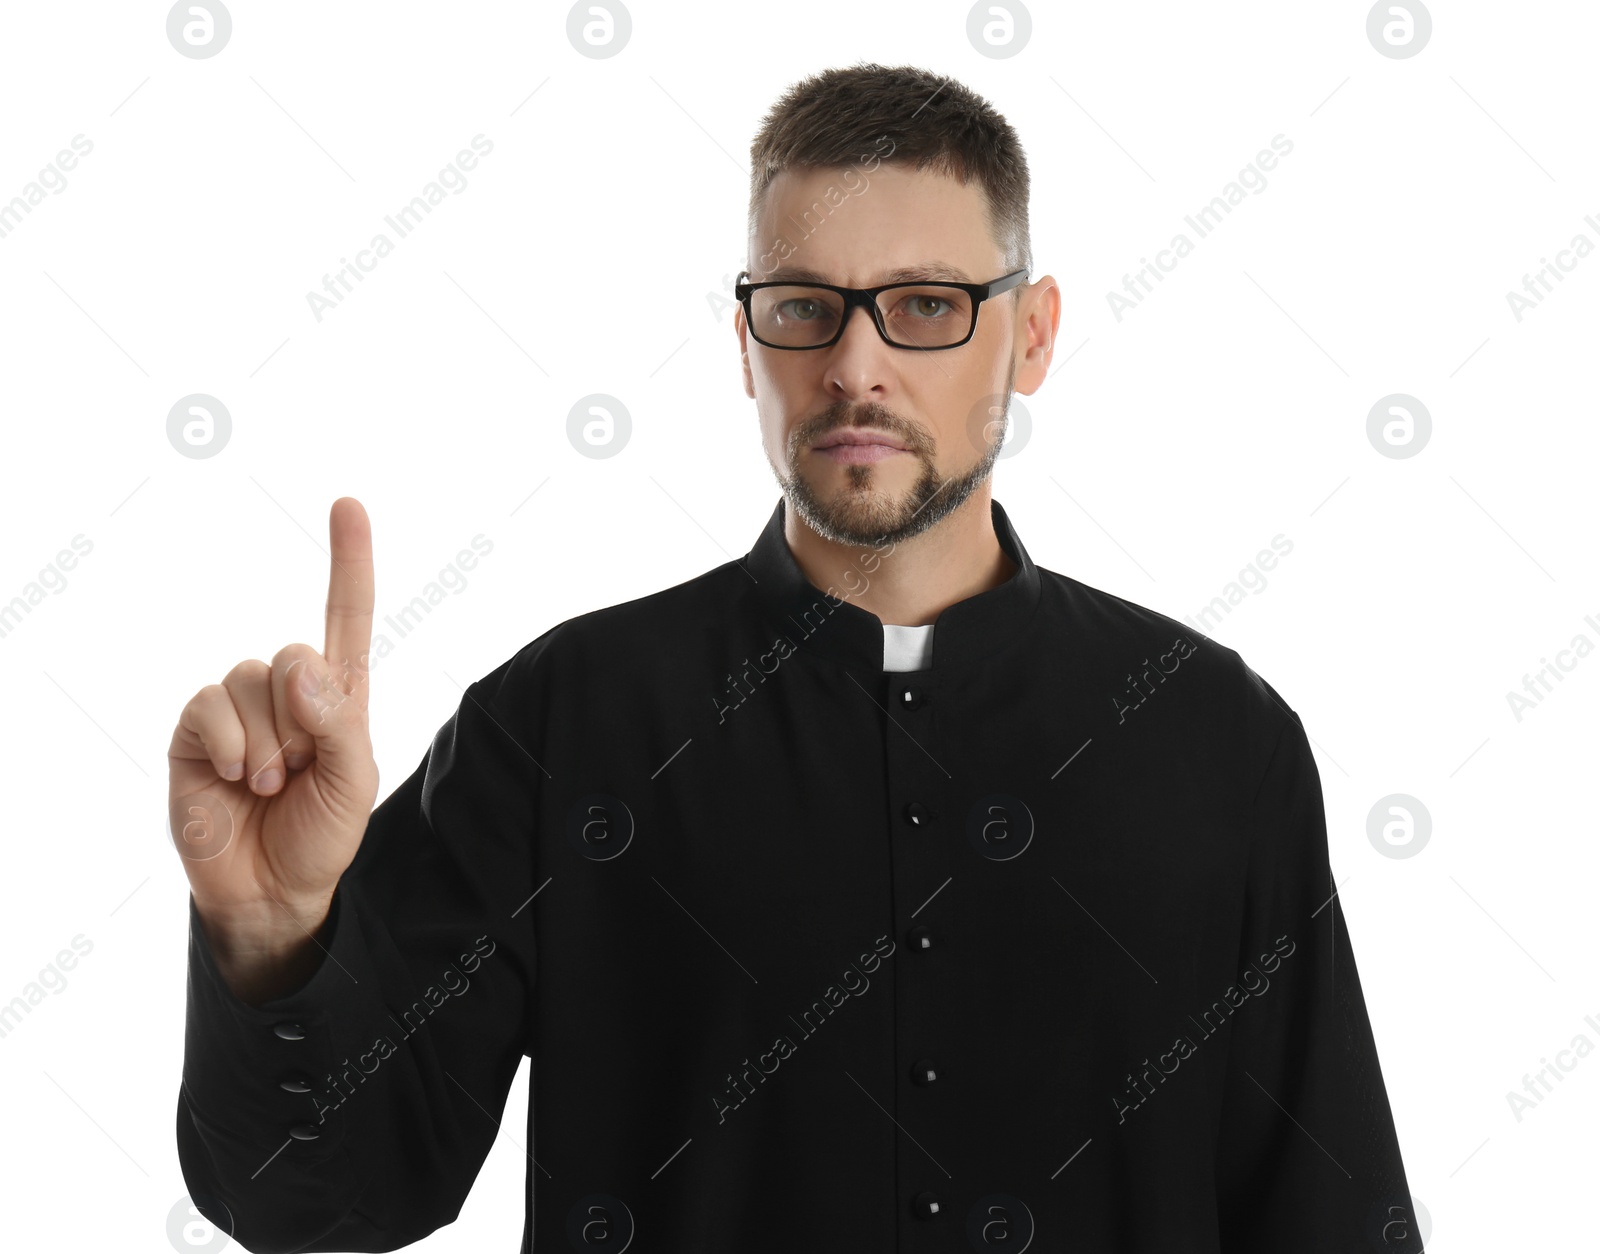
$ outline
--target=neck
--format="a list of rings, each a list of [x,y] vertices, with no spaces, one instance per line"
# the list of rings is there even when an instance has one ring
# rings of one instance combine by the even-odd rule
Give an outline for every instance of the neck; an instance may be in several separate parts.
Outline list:
[[[912,538],[879,547],[841,544],[820,536],[789,508],[784,511],[784,536],[798,566],[812,584],[876,615],[882,623],[914,626],[934,623],[944,608],[1003,584],[1017,569],[1000,545],[991,518],[991,491],[987,483],[937,525]]]

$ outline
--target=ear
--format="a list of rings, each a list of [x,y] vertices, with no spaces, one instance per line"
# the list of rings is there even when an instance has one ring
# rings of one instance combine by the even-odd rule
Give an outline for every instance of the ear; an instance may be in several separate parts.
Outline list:
[[[734,327],[740,348],[740,356],[744,386],[747,397],[755,400],[755,392],[749,360],[747,333],[742,304],[735,311]]]
[[[1017,346],[1016,373],[1013,386],[1017,393],[1032,395],[1048,376],[1061,312],[1060,290],[1053,276],[1046,274],[1026,287],[1018,304],[1015,341]]]

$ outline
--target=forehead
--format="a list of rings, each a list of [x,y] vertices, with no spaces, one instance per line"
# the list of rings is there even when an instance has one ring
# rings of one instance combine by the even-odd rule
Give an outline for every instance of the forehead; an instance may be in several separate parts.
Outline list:
[[[751,277],[758,281],[773,277],[867,286],[914,277],[942,278],[977,282],[994,277],[1001,255],[989,229],[986,197],[976,180],[963,184],[951,176],[883,162],[872,169],[852,166],[784,170],[770,184],[749,248]]]

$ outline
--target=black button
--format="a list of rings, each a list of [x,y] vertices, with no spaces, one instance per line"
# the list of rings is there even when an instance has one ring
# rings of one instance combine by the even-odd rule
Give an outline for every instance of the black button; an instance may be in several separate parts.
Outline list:
[[[914,801],[907,804],[904,809],[904,815],[908,822],[914,826],[927,826],[934,816],[934,812],[923,803]]]
[[[925,926],[918,926],[910,931],[907,935],[907,942],[913,950],[925,950],[931,948],[933,943],[933,936],[931,930]]]
[[[903,709],[910,710],[919,709],[931,699],[925,689],[913,686],[908,686],[900,690],[900,704]]]
[[[309,1124],[296,1124],[289,1129],[289,1135],[295,1139],[304,1140],[313,1140],[318,1138],[320,1132],[317,1126]]]
[[[300,1040],[305,1038],[305,1030],[301,1024],[284,1022],[274,1025],[273,1031],[279,1037],[286,1040]]]
[[[931,1192],[924,1192],[917,1195],[913,1203],[914,1212],[919,1219],[933,1220],[942,1214],[942,1208],[936,1195]]]
[[[294,1093],[306,1093],[311,1091],[311,1084],[304,1078],[297,1076],[291,1076],[279,1081],[279,1087],[283,1090]]]
[[[911,1076],[914,1083],[923,1086],[932,1085],[938,1077],[938,1069],[936,1063],[931,1059],[925,1058],[917,1061],[912,1067]]]

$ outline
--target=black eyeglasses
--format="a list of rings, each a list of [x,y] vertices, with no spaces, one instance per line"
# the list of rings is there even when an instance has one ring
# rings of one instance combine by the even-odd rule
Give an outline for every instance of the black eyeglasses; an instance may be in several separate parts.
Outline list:
[[[981,303],[1016,287],[1027,278],[1026,268],[984,284],[937,281],[904,282],[863,289],[826,284],[784,282],[736,283],[734,292],[744,309],[748,329],[757,342],[768,347],[791,350],[821,349],[836,344],[842,336],[850,310],[859,305],[869,310],[881,338],[893,347],[924,351],[952,348],[967,343],[974,333]],[[740,271],[740,280],[748,276],[748,271]]]

